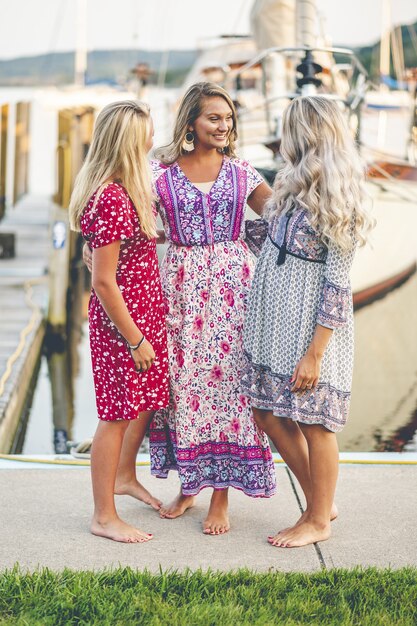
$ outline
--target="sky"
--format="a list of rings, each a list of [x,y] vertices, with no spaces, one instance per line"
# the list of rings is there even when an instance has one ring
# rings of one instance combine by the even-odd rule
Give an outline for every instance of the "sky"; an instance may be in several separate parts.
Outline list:
[[[146,49],[174,49],[203,47],[205,39],[223,34],[238,33],[245,34],[249,32],[249,14],[253,0],[112,0],[81,0],[87,4],[86,38],[88,50],[125,48]],[[73,50],[76,44],[77,0],[0,0],[0,59],[62,51]],[[379,38],[381,29],[382,0],[316,0],[319,11],[325,18],[326,31],[331,35],[334,44],[343,44],[353,46],[372,43]],[[417,0],[391,0],[391,20],[393,25],[417,21]]]

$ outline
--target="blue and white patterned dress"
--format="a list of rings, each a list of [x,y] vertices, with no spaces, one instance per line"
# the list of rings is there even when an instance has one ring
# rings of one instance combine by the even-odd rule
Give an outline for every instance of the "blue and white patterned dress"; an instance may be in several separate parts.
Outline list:
[[[353,363],[353,310],[349,274],[355,251],[344,252],[335,245],[325,246],[311,224],[307,209],[297,208],[291,212],[273,217],[269,227],[269,233],[256,266],[245,322],[244,347],[249,363],[243,378],[243,386],[254,407],[271,411],[276,415],[307,424],[320,424],[334,432],[340,431],[346,423],[349,408]],[[297,363],[304,355],[312,339],[317,324],[334,330],[322,360],[319,382],[315,389],[295,393],[291,392],[291,379]]]

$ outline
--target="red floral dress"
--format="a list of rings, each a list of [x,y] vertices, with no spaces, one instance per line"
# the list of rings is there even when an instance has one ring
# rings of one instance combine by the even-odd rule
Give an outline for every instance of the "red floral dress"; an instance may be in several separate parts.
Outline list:
[[[155,240],[148,240],[141,231],[137,213],[125,189],[117,183],[111,183],[103,190],[95,208],[93,195],[82,215],[81,222],[82,235],[93,249],[105,246],[116,241],[121,241],[116,280],[133,320],[153,346],[156,356],[155,362],[146,373],[137,372],[126,341],[108,317],[96,293],[92,290],[89,305],[89,323],[90,345],[98,415],[99,419],[107,421],[137,419],[139,412],[167,407],[169,400],[168,362],[165,317],[165,308],[159,273]]]

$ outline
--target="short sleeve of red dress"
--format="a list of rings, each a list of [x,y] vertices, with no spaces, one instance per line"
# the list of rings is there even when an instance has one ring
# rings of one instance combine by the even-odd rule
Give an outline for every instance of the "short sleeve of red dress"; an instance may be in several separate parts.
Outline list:
[[[117,241],[129,239],[134,236],[134,225],[131,212],[129,198],[125,190],[116,183],[112,183],[103,190],[95,206],[94,205],[96,193],[90,200],[81,218],[81,229],[83,237],[92,249],[103,247]]]

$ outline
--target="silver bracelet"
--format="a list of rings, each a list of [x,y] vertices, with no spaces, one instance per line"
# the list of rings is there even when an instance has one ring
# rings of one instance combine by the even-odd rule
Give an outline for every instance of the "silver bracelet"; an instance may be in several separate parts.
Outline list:
[[[132,345],[128,344],[129,349],[133,351],[137,350],[141,345],[144,341],[145,340],[145,336],[143,335],[141,339],[136,345]]]

